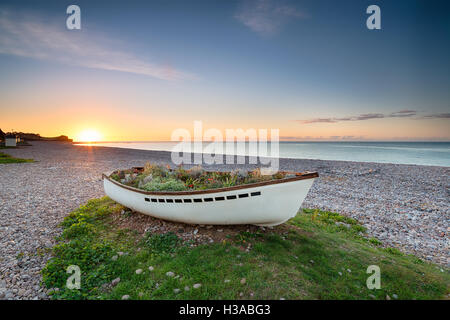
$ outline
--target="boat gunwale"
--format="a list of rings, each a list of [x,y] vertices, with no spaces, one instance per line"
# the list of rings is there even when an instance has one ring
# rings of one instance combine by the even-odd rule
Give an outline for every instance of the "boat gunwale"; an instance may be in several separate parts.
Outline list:
[[[302,180],[311,179],[319,177],[318,172],[306,172],[304,173],[296,173],[295,172],[296,176],[287,178],[270,180],[261,182],[245,184],[221,188],[201,190],[187,191],[147,191],[129,186],[123,184],[113,179],[109,176],[103,173],[101,177],[122,188],[132,191],[147,195],[164,196],[168,195],[175,196],[202,195],[203,194],[219,193],[252,188],[265,186],[297,181]]]

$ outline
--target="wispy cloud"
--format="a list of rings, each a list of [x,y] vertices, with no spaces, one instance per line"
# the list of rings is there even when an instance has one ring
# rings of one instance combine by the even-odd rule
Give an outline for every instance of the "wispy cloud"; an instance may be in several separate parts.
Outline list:
[[[409,118],[418,120],[423,119],[450,119],[450,113],[441,113],[429,114],[420,116],[417,111],[413,110],[400,110],[389,114],[375,113],[371,113],[361,114],[357,116],[341,117],[320,118],[316,118],[303,120],[293,120],[301,124],[324,123],[335,123],[347,121],[361,121],[374,119],[395,118]]]
[[[346,141],[344,140],[352,141],[356,141],[368,139],[364,136],[360,135],[361,136],[349,135],[342,136],[338,135],[333,135],[331,136],[280,136],[280,140],[283,141],[336,141]]]
[[[59,62],[66,64],[98,69],[117,71],[146,75],[160,79],[171,80],[194,78],[194,76],[167,65],[151,63],[124,50],[119,50],[111,46],[101,45],[106,39],[95,38],[82,30],[69,31],[63,26],[50,23],[42,17],[34,15],[19,16],[8,10],[0,9],[0,54],[5,54]]]
[[[374,119],[385,118],[386,116],[382,114],[378,113],[368,113],[366,114],[362,114],[354,118],[350,118],[350,120],[345,119],[347,120],[344,121],[354,121],[367,120]]]
[[[422,118],[427,119],[450,119],[450,113],[439,113],[437,114],[432,114],[423,116]]]
[[[361,121],[374,119],[393,118],[411,118],[417,116],[417,111],[411,110],[402,110],[394,112],[389,114],[375,113],[371,113],[361,114],[357,116],[339,117],[322,118],[318,118],[302,120],[294,120],[302,124],[323,123],[334,123],[346,121]]]
[[[235,18],[254,31],[266,35],[274,34],[279,31],[283,24],[292,19],[306,18],[306,14],[293,6],[286,4],[281,4],[280,1],[270,0],[245,0],[239,8]]]
[[[417,113],[417,111],[411,110],[402,110],[400,111],[391,113],[390,116],[391,117],[401,117],[399,118],[407,117],[411,117],[416,115]]]

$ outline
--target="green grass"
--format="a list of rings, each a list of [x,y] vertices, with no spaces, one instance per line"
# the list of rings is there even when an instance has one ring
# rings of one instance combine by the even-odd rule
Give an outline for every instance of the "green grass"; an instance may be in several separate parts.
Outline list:
[[[7,154],[0,152],[0,164],[14,163],[18,163],[33,162],[33,160],[31,159],[27,159],[15,158]],[[5,148],[7,148],[6,146]]]
[[[123,208],[106,197],[92,200],[69,215],[62,224],[63,232],[58,244],[53,250],[53,257],[42,271],[43,283],[49,288],[59,288],[51,295],[55,299],[120,299],[124,295],[130,295],[131,299],[356,299],[384,299],[395,294],[401,299],[445,299],[449,291],[450,276],[449,271],[392,248],[383,248],[381,242],[364,238],[365,229],[356,221],[335,213],[313,210],[303,210],[285,226],[258,232],[242,232],[222,242],[191,247],[189,242],[184,242],[173,233],[140,235],[133,231],[120,229],[112,222],[111,214]],[[67,277],[66,268],[70,265],[78,265],[82,272],[80,290],[70,290],[65,287]],[[378,265],[381,270],[381,289],[368,290],[366,286],[368,265]],[[114,287],[105,285],[118,277],[122,280]],[[165,275],[170,270],[180,277],[172,278]],[[191,286],[199,282],[202,286],[196,290]],[[136,269],[143,269],[143,274],[135,274]],[[173,293],[176,288],[182,289],[179,293]],[[244,285],[240,282],[243,278],[247,279]],[[153,266],[155,270],[149,271],[148,266]],[[250,243],[251,251],[245,250]],[[184,290],[185,286],[190,287],[189,291]],[[126,253],[118,256],[118,252]],[[117,260],[111,259],[117,255]]]

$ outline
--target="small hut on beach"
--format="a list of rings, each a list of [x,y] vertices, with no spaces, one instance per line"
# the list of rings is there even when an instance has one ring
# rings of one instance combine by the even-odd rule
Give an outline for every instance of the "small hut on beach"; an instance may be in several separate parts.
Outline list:
[[[19,139],[17,135],[10,133],[9,133],[5,135],[5,146],[8,147],[13,147],[17,146],[17,142],[19,142]]]

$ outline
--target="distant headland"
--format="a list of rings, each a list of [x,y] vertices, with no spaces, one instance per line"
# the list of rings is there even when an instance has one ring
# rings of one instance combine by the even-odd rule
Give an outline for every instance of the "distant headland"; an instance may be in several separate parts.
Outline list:
[[[55,137],[43,137],[39,134],[34,133],[14,132],[4,133],[0,128],[0,141],[4,141],[6,136],[9,135],[13,135],[20,139],[22,141],[54,141],[69,142],[73,142],[73,139],[69,139],[69,137],[64,135],[62,135]]]

